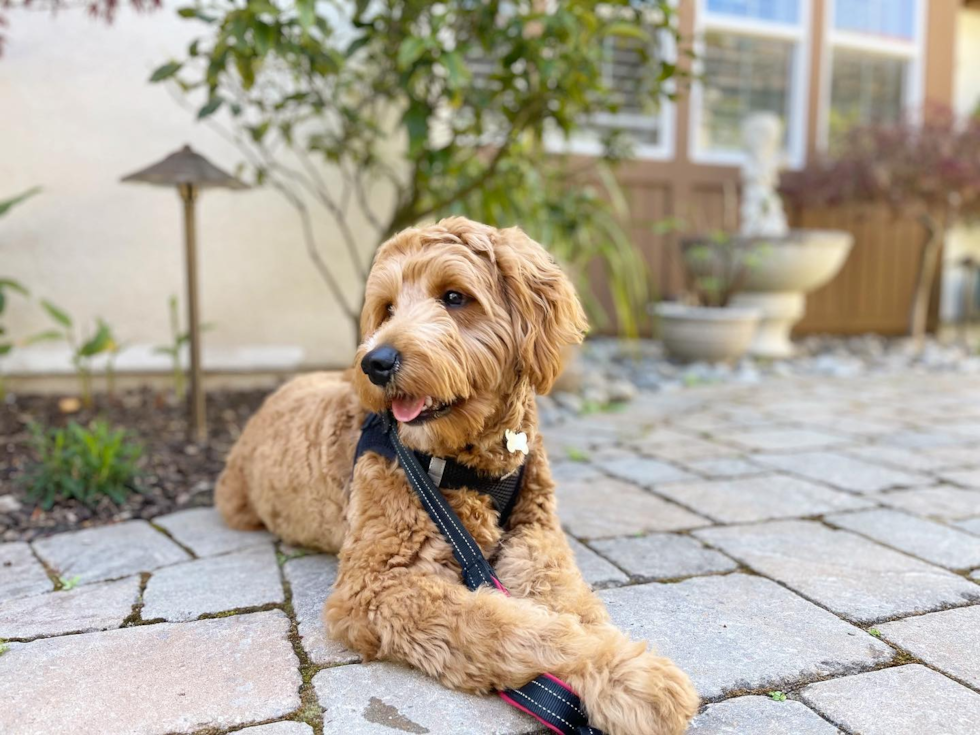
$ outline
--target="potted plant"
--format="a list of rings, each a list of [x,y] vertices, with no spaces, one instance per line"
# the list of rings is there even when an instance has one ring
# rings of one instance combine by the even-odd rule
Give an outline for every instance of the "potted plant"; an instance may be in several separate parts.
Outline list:
[[[733,307],[730,302],[744,283],[760,254],[762,248],[745,248],[728,233],[718,231],[702,236],[682,238],[681,247],[685,266],[686,292],[683,302],[660,302],[653,309],[660,322],[660,336],[669,354],[683,360],[702,360],[715,361],[736,359],[744,354],[753,340],[761,315],[757,309]]]

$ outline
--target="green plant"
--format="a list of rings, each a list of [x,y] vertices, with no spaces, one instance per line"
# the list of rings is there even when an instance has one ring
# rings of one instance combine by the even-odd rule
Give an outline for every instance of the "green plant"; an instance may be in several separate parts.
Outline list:
[[[102,318],[98,318],[95,332],[88,338],[78,338],[73,320],[66,312],[49,301],[42,300],[41,305],[49,316],[57,325],[55,329],[43,332],[34,337],[29,341],[56,340],[65,340],[72,351],[72,364],[79,379],[82,402],[87,407],[91,407],[93,403],[92,376],[92,361],[95,356],[102,354],[108,355],[106,376],[110,391],[113,387],[113,361],[121,349],[112,332],[111,328]]]
[[[566,447],[566,454],[568,459],[575,462],[580,462],[584,463],[589,461],[589,454],[584,450],[574,447],[568,446],[570,447]]]
[[[178,400],[183,400],[186,395],[186,376],[182,366],[181,357],[190,340],[190,333],[186,330],[181,330],[178,299],[173,294],[168,301],[170,324],[171,340],[170,344],[157,346],[153,352],[167,356],[171,359],[174,390],[175,395]],[[202,333],[213,328],[211,324],[202,324],[200,328]]]
[[[17,281],[7,278],[0,278],[0,318],[2,318],[5,310],[8,299],[8,293],[16,293],[26,297],[29,295],[28,290]],[[13,349],[16,344],[7,337],[7,329],[0,320],[0,358],[7,356]],[[6,391],[4,377],[2,372],[0,372],[0,403],[4,400],[6,395]]]
[[[6,307],[9,293],[17,293],[25,297],[29,296],[28,290],[19,282],[13,279],[0,277],[0,318],[2,318]],[[0,200],[0,217],[4,216],[15,206],[23,202],[41,191],[40,187],[35,187],[20,194],[5,200]],[[0,320],[0,358],[7,356],[13,349],[16,344],[7,337],[7,329]],[[0,372],[0,403],[4,400],[6,393],[4,378]]]
[[[881,636],[881,632],[876,628],[869,628],[868,633],[873,636],[880,638]]]
[[[785,693],[778,691],[771,691],[768,696],[773,700],[779,702],[783,702],[787,700]]]
[[[59,500],[73,499],[91,507],[105,497],[117,504],[122,503],[131,492],[138,489],[135,484],[140,474],[139,463],[144,448],[123,429],[112,429],[105,422],[96,421],[86,428],[72,421],[64,428],[44,429],[36,425],[31,425],[32,445],[37,458],[27,469],[21,481],[26,489],[28,497],[38,502],[43,509],[48,510]]]
[[[6,653],[9,649],[9,647],[7,643],[2,639],[0,639],[0,656],[1,656]]]
[[[69,578],[64,576],[59,577],[59,589],[62,591],[68,591],[74,589],[80,581],[81,577],[77,575]]]
[[[684,77],[673,60],[657,52],[664,40],[679,41],[673,0],[567,0],[557,3],[450,0],[359,0],[345,4],[307,0],[198,0],[178,14],[206,25],[204,34],[191,43],[184,58],[161,65],[152,73],[151,82],[174,81],[197,116],[208,121],[241,150],[254,183],[272,186],[294,207],[300,217],[305,245],[320,276],[356,331],[362,292],[349,287],[352,273],[363,282],[374,248],[394,232],[423,220],[458,212],[496,224],[526,224],[543,244],[582,263],[596,254],[616,270],[614,296],[623,329],[632,329],[622,303],[636,294],[645,275],[634,259],[625,264],[626,237],[612,208],[602,209],[602,200],[571,182],[596,178],[598,158],[585,158],[580,172],[570,181],[568,164],[545,139],[570,138],[591,122],[627,107],[650,110],[677,91],[675,81]],[[320,207],[332,220],[348,259],[325,258],[319,249],[311,210]],[[614,49],[635,55],[641,68],[629,99],[608,72]],[[573,219],[571,233],[553,239],[542,233],[553,210]],[[623,138],[612,131],[601,140],[607,159],[624,158]],[[592,228],[574,222],[576,197],[584,196],[594,215]],[[507,206],[493,217],[487,197]],[[364,221],[372,232],[365,235],[356,223]],[[333,173],[328,184],[323,167]]]

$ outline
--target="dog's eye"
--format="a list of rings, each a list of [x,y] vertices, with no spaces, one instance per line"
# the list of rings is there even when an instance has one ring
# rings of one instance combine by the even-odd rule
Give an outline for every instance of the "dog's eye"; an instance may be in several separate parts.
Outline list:
[[[467,296],[460,292],[449,290],[441,298],[442,302],[449,308],[458,308],[464,306],[469,300]]]

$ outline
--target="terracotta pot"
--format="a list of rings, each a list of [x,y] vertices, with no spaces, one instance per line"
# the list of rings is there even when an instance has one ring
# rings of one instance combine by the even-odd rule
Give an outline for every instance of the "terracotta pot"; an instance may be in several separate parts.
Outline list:
[[[744,354],[753,340],[761,315],[757,309],[698,307],[668,302],[656,304],[654,311],[660,321],[660,335],[668,352],[676,358],[692,361],[696,360],[717,361],[735,359]]]

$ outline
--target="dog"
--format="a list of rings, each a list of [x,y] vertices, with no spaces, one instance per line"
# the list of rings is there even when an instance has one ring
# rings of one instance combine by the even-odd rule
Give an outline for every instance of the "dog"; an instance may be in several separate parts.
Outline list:
[[[216,486],[215,503],[229,526],[238,529],[267,528],[289,543],[339,554],[339,573],[323,614],[330,635],[367,659],[385,659],[406,662],[453,689],[479,693],[517,688],[546,671],[565,680],[581,697],[592,725],[611,735],[673,735],[684,732],[699,699],[688,677],[668,659],[656,656],[613,626],[603,604],[582,579],[556,513],[555,486],[538,428],[535,395],[548,393],[560,372],[564,347],[581,342],[588,325],[573,286],[546,250],[517,228],[499,229],[456,217],[398,233],[378,249],[367,283],[355,367],[342,376],[312,374],[289,381],[265,401],[234,446]],[[354,463],[355,449],[366,416],[391,411],[404,446],[498,477],[523,470],[523,485],[504,528],[490,497],[463,488],[444,495],[490,561],[511,596],[484,587],[473,593],[460,583],[460,568],[396,461],[368,452]],[[507,440],[522,433],[527,437],[527,454]]]

